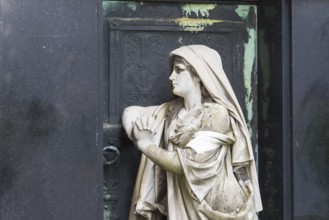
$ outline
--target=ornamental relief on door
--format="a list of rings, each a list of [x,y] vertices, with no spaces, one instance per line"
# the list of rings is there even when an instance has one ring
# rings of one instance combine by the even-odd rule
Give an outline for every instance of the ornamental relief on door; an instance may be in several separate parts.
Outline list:
[[[164,53],[164,43],[165,41],[162,36],[148,33],[135,33],[125,36],[123,43],[124,53],[122,63],[123,71],[123,75],[120,80],[121,86],[123,92],[124,102],[122,102],[123,107],[136,104],[142,104],[146,105],[149,103],[159,103],[164,96],[166,96],[166,88],[161,88],[161,85],[166,85],[161,82],[169,77],[169,73],[168,75],[159,74],[162,64],[166,61]],[[150,62],[150,60],[156,60],[161,62]]]

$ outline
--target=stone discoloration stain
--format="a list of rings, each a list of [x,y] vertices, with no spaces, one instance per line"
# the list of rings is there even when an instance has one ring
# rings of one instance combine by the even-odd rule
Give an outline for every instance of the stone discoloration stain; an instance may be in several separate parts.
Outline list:
[[[179,18],[174,21],[185,31],[196,32],[203,31],[205,27],[210,26],[216,23],[220,23],[225,21],[223,20],[205,19],[201,19],[187,18],[183,17],[185,18]]]
[[[213,25],[214,23],[223,22],[222,20],[218,20],[208,19],[209,15],[209,11],[215,9],[217,5],[215,4],[183,4],[181,8],[184,17],[176,19],[176,22],[184,31],[195,32],[203,31],[205,27]],[[190,16],[194,16],[195,17],[193,18],[189,18]],[[195,18],[196,15],[197,18]]]
[[[189,17],[190,16],[194,13],[197,17],[201,16],[202,17],[209,17],[209,11],[215,9],[217,5],[215,4],[184,4],[181,8],[185,17]]]

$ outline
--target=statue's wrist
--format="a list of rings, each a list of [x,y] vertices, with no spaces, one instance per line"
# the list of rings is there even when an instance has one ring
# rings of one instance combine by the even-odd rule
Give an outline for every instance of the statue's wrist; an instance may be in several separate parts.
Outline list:
[[[139,140],[135,143],[141,151],[144,151],[145,150],[152,145],[154,145],[154,143],[150,140]]]

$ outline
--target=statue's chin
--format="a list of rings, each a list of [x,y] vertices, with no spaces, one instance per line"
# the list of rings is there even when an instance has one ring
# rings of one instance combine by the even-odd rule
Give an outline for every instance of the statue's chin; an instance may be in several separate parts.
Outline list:
[[[180,90],[176,87],[176,89],[174,86],[173,90],[173,94],[180,97],[184,97],[184,93],[182,91],[178,91]]]

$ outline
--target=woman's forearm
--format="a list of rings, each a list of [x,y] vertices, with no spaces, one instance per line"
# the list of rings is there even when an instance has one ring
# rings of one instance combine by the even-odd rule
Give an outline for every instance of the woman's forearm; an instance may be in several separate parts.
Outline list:
[[[179,159],[178,156],[177,152],[173,152],[160,148],[156,145],[150,141],[146,141],[142,140],[136,143],[140,150],[151,160],[157,165],[164,169],[164,170],[175,173],[181,175],[183,175],[183,169]]]

